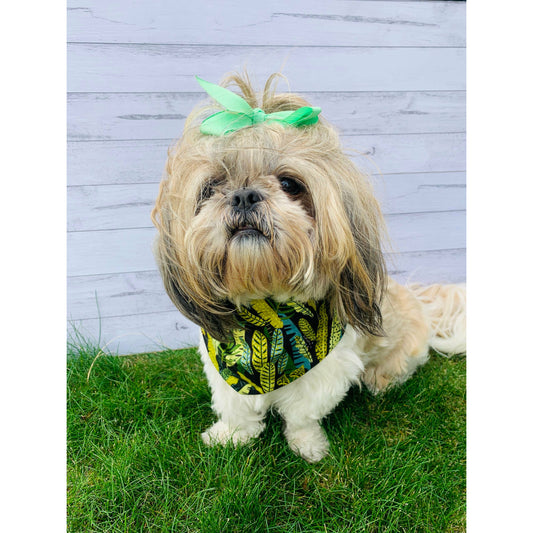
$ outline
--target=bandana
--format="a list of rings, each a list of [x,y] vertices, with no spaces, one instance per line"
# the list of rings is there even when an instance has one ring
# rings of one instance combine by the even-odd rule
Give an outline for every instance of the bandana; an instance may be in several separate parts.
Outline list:
[[[252,301],[249,307],[242,307],[237,310],[240,329],[235,329],[229,342],[219,342],[202,329],[203,338],[211,361],[225,381],[235,390],[241,394],[251,395],[267,393],[290,383],[302,376],[326,357],[338,343],[345,330],[336,315],[329,308],[325,301],[316,302],[310,301],[305,304],[292,301],[280,303],[267,299]]]

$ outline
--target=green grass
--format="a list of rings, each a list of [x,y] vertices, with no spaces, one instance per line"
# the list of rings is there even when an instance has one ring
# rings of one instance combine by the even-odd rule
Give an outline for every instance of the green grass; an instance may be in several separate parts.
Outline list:
[[[435,355],[407,384],[375,398],[365,391],[353,390],[323,423],[331,443],[330,456],[311,466],[290,451],[282,434],[282,422],[276,414],[269,417],[265,433],[251,445],[237,448],[205,448],[199,434],[213,422],[208,387],[195,349],[122,357],[98,357],[87,383],[87,372],[98,350],[78,349],[68,357],[68,530],[72,532],[336,532],[465,532],[465,366],[465,358],[444,359]]]

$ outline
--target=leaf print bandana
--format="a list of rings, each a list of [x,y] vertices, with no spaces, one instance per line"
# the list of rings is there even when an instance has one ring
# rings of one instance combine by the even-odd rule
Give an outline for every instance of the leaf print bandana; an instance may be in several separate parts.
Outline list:
[[[211,361],[224,379],[233,389],[242,394],[265,394],[290,383],[303,375],[326,357],[339,342],[344,332],[344,328],[334,313],[330,311],[325,301],[316,302],[312,301],[304,304],[291,301],[280,303],[268,299],[252,301],[249,307],[242,307],[237,310],[239,323],[242,329],[233,330],[233,339],[228,342],[222,343],[213,338],[202,329],[202,333]]]

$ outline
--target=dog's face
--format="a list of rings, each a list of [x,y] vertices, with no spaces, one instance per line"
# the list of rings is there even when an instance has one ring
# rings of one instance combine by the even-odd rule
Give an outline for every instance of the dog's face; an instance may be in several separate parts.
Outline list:
[[[327,298],[343,320],[359,329],[376,334],[380,328],[379,298],[384,280],[384,268],[380,245],[380,211],[367,181],[342,152],[336,132],[323,122],[302,128],[284,126],[278,123],[263,123],[222,136],[203,135],[194,123],[197,117],[192,115],[179,142],[167,161],[167,180],[163,181],[153,217],[160,233],[156,253],[167,292],[181,311],[216,337],[223,339],[235,324],[233,313],[235,306],[246,305],[250,300],[269,297],[282,301],[291,298],[302,301]],[[308,105],[302,98],[292,95],[272,95],[265,90],[262,107],[265,112],[293,109]],[[252,106],[255,98],[244,79],[234,78]]]

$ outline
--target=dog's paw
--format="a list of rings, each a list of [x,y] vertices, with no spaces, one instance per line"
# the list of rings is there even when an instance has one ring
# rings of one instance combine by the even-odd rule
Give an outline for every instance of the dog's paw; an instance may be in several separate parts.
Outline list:
[[[285,434],[290,448],[298,455],[310,463],[315,463],[319,461],[328,454],[329,447],[329,443],[326,435],[322,428],[317,424],[316,426],[310,426],[295,430],[286,429]]]
[[[259,426],[246,430],[239,428],[232,427],[224,422],[218,421],[201,435],[203,442],[208,446],[233,444],[235,446],[248,443],[252,439],[256,437],[261,433],[263,426]]]

